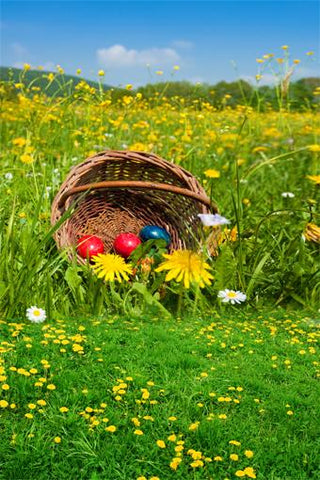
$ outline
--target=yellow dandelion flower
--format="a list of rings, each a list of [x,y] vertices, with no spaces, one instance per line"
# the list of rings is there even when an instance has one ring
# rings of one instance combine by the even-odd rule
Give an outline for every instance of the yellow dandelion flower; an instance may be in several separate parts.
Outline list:
[[[166,448],[166,445],[164,441],[162,440],[157,440],[156,443],[158,447],[163,449]]]
[[[12,140],[13,145],[19,146],[21,147],[26,145],[27,144],[27,140],[26,139],[22,137],[19,137]]]
[[[244,453],[247,458],[252,458],[254,454],[253,451],[249,450],[245,450],[245,451]]]
[[[192,431],[194,431],[198,429],[200,422],[198,421],[194,423],[193,423],[189,426],[189,430]]]
[[[192,468],[203,467],[204,463],[202,460],[195,460],[194,462],[190,463],[190,465]]]
[[[251,467],[247,467],[244,469],[244,473],[247,477],[255,479],[256,477],[254,469]]]
[[[57,444],[61,443],[61,437],[57,436],[54,438],[54,442]]]
[[[140,436],[144,434],[145,433],[141,430],[139,429],[135,429],[137,430],[134,430],[134,434]]]
[[[20,159],[22,163],[29,164],[33,163],[33,157],[28,154],[24,154],[20,156]]]
[[[26,413],[24,416],[29,419],[32,419],[33,418],[33,414],[29,413]]]
[[[246,475],[243,470],[239,470],[235,472],[235,475],[238,477],[244,477]]]
[[[231,454],[230,457],[230,459],[234,461],[238,461],[239,460],[239,456],[236,454]]]
[[[171,435],[167,437],[169,441],[174,442],[175,442],[177,438],[175,434],[171,434]]]
[[[313,223],[308,223],[306,227],[304,232],[304,236],[307,241],[311,241],[315,243],[319,243],[320,245],[320,227]]]
[[[235,440],[231,440],[230,442],[229,440],[229,444],[237,446],[240,446],[241,444],[241,442]]]
[[[168,270],[166,277],[166,282],[174,279],[178,282],[184,282],[184,287],[189,288],[191,283],[198,283],[201,289],[206,285],[210,285],[213,277],[208,271],[210,267],[201,257],[200,255],[189,250],[177,250],[170,254],[162,254],[166,260],[154,271],[159,272],[164,270]]]
[[[308,147],[309,151],[314,152],[320,152],[320,144],[313,144]]]
[[[53,384],[49,384],[48,386],[47,384],[47,389],[50,390],[55,390],[56,388],[57,387]]]
[[[65,413],[69,411],[69,409],[67,407],[63,406],[59,408],[59,410],[61,413]]]
[[[206,169],[208,170],[204,171],[205,176],[209,178],[219,178],[220,176],[220,172],[218,170],[212,169]]]
[[[9,403],[5,400],[0,400],[0,408],[4,408],[8,407]]]
[[[114,433],[116,430],[116,426],[112,425],[109,426],[104,429],[109,432]]]
[[[92,268],[99,278],[102,278],[106,281],[114,281],[115,279],[122,283],[123,279],[127,281],[129,280],[128,274],[132,274],[133,270],[131,264],[126,264],[124,259],[118,255],[114,254],[99,254],[93,257],[95,264]]]

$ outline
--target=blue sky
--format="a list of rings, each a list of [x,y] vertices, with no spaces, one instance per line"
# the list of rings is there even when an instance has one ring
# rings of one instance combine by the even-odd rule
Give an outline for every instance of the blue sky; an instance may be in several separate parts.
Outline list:
[[[82,76],[96,80],[98,69],[105,69],[105,82],[114,85],[131,83],[138,85],[157,80],[171,78],[174,65],[180,65],[180,70],[174,72],[174,79],[214,83],[223,79],[229,81],[241,77],[253,80],[258,68],[255,58],[261,58],[264,54],[273,53],[279,58],[282,54],[281,45],[289,45],[292,59],[300,59],[301,63],[297,68],[296,76],[319,75],[319,52],[320,36],[319,1],[272,1],[147,1],[143,2],[131,1],[41,1],[2,1],[1,24],[1,65],[19,66],[26,62],[35,67],[41,65],[52,71],[58,63],[69,73],[74,74],[78,68],[82,68]],[[154,73],[160,69],[165,73],[160,77]],[[266,71],[263,79],[267,82],[271,79]],[[306,56],[307,51],[315,51],[315,56]]]

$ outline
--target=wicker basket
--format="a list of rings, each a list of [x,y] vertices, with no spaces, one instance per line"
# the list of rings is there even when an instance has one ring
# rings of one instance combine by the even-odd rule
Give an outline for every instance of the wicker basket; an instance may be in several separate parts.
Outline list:
[[[186,170],[151,153],[127,151],[104,151],[87,159],[82,163],[72,168],[56,196],[52,205],[51,223],[54,225],[69,208],[73,206],[73,213],[62,225],[56,233],[55,239],[59,249],[69,247],[71,258],[74,254],[74,247],[81,236],[88,234],[97,235],[103,240],[106,252],[111,251],[115,236],[126,231],[138,234],[143,226],[152,224],[164,227],[171,236],[170,250],[196,247],[197,231],[200,226],[200,221],[196,214],[217,212],[217,208],[212,204],[194,176]],[[85,260],[78,256],[78,261],[83,264]]]

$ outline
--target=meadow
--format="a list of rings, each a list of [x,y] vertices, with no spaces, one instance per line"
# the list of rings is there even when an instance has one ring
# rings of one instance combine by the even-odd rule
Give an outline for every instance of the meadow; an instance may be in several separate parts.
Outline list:
[[[47,96],[46,87],[25,83],[26,65],[18,82],[0,84],[2,110],[0,184],[0,348],[1,416],[0,478],[6,480],[52,479],[135,480],[257,478],[263,480],[299,480],[319,478],[319,362],[318,351],[320,295],[320,140],[319,101],[291,111],[289,82],[279,85],[277,110],[262,100],[256,109],[246,100],[231,108],[228,92],[217,107],[200,98],[187,103],[182,96],[166,97],[166,84],[148,100],[128,84],[121,98],[81,80],[72,91],[61,70],[44,76],[47,86],[57,83],[56,95]],[[161,260],[161,249],[151,263],[138,264],[130,281],[102,281],[90,266],[68,261],[65,251],[58,251],[52,235],[58,229],[50,224],[51,203],[71,167],[99,151],[112,150],[150,151],[193,172],[230,224],[221,226],[216,250],[210,255],[205,247],[214,227],[204,227],[199,249],[213,278],[203,285],[189,285],[156,270]],[[218,293],[227,289],[244,292],[246,300],[241,306],[222,302]],[[46,311],[45,323],[30,323],[25,311],[33,305]]]

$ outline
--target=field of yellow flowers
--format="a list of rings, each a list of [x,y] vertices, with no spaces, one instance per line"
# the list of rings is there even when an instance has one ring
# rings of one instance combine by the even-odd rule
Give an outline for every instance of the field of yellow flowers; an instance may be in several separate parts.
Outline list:
[[[119,100],[112,97],[112,92],[93,88],[83,80],[71,91],[60,73],[45,76],[48,86],[56,81],[59,87],[55,96],[47,97],[45,88],[24,84],[24,70],[19,82],[13,85],[17,95],[6,97],[6,87],[2,84],[2,101],[1,206],[1,263],[0,301],[2,311],[11,318],[23,315],[30,305],[42,306],[51,315],[101,314],[112,305],[108,289],[104,289],[92,279],[92,274],[68,263],[63,253],[58,254],[50,228],[50,210],[52,201],[69,169],[89,156],[106,149],[152,151],[192,172],[206,188],[208,195],[218,206],[220,213],[232,222],[221,232],[219,254],[208,259],[215,282],[203,291],[200,307],[204,308],[217,303],[217,292],[227,288],[245,292],[249,304],[286,305],[318,309],[320,301],[319,225],[320,145],[319,141],[320,127],[318,106],[314,105],[310,110],[290,112],[289,104],[275,112],[265,105],[265,113],[259,113],[248,105],[240,105],[234,109],[228,107],[228,94],[217,109],[206,101],[197,100],[189,107],[181,97],[165,98],[165,87],[149,100],[129,89]]]
[[[227,94],[218,109],[200,98],[187,106],[181,97],[166,98],[165,87],[148,100],[129,86],[120,98],[114,98],[112,91],[97,90],[82,80],[73,90],[63,79],[62,72],[45,76],[47,85],[58,82],[57,95],[48,96],[46,88],[24,83],[24,70],[18,83],[12,86],[16,95],[9,95],[6,83],[1,85],[2,112],[0,181],[0,412],[2,440],[0,447],[0,480],[58,479],[111,480],[154,480],[181,479],[232,480],[238,478],[268,480],[303,480],[319,478],[319,360],[318,353],[320,293],[320,127],[318,107],[291,112],[288,101],[277,112],[265,104],[263,114],[246,104],[229,107]],[[157,260],[135,267],[135,284],[124,279],[121,283],[99,279],[92,268],[69,261],[65,253],[57,250],[50,221],[51,203],[69,169],[95,153],[108,149],[150,151],[193,172],[229,223],[222,225],[216,253],[206,256],[201,290],[185,280],[180,286],[178,274],[169,281]],[[222,300],[229,289],[237,291],[243,305],[232,305]],[[193,275],[197,265],[197,256],[187,271]],[[206,227],[204,237],[212,235],[212,227]]]

